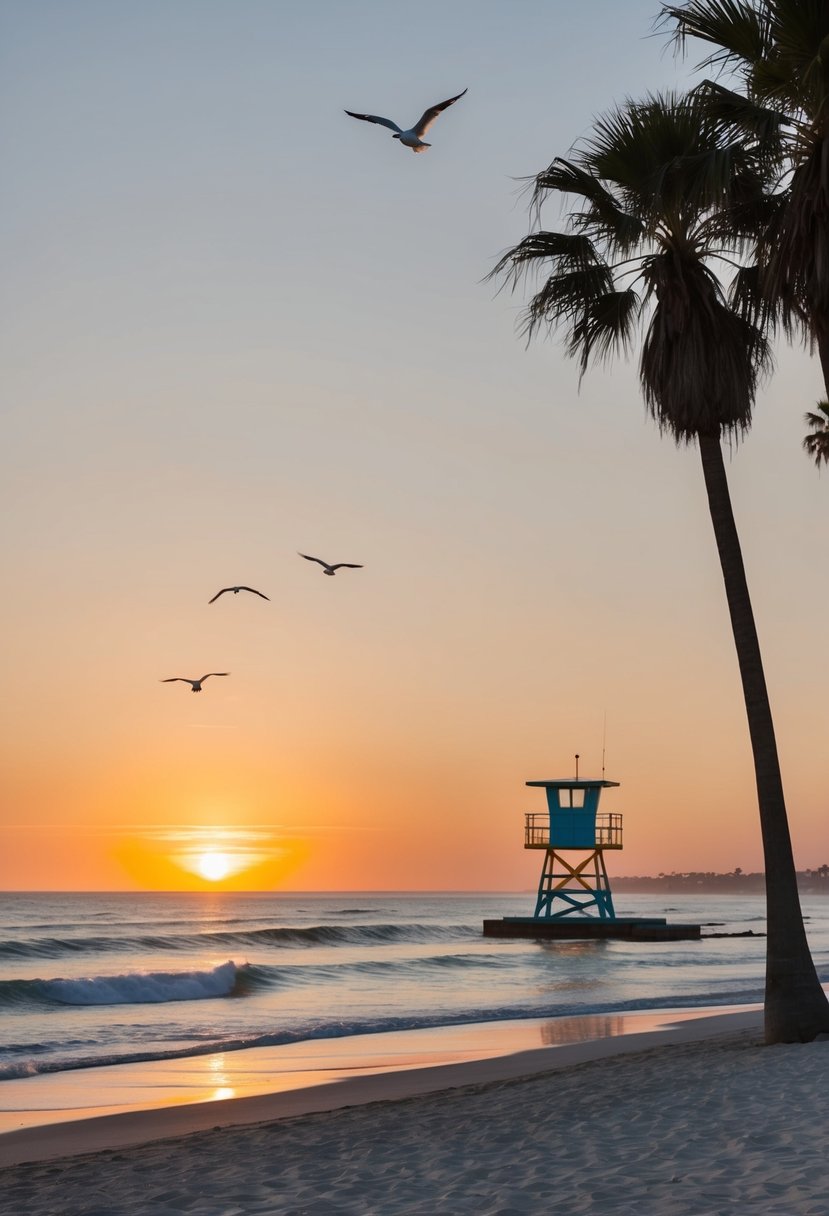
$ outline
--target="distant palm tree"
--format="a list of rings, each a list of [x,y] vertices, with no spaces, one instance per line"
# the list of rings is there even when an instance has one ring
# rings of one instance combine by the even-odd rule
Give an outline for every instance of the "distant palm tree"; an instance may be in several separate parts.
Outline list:
[[[692,37],[713,48],[700,67],[736,73],[744,94],[709,79],[699,89],[710,111],[728,131],[751,143],[763,162],[764,188],[752,197],[742,199],[731,219],[755,243],[755,265],[742,279],[742,302],[789,332],[798,330],[817,348],[829,397],[829,191],[826,174],[829,163],[829,3],[825,0],[688,0],[681,4],[663,4],[662,18],[674,25],[676,40],[682,45]]]
[[[515,288],[528,273],[542,271],[548,275],[528,305],[524,327],[529,339],[540,328],[563,328],[568,353],[579,358],[582,375],[592,360],[630,349],[640,328],[645,330],[638,367],[646,405],[659,427],[679,444],[698,444],[741,674],[754,760],[769,897],[765,1018],[767,1041],[808,1041],[829,1028],[829,1005],[817,977],[804,931],[771,711],[720,441],[737,439],[749,428],[758,377],[769,364],[769,347],[760,324],[728,307],[720,281],[724,254],[719,216],[738,183],[757,171],[742,140],[724,141],[721,129],[693,97],[683,99],[671,94],[628,103],[596,122],[593,134],[564,159],[557,158],[535,180],[531,210],[536,217],[549,194],[569,195],[575,200],[564,232],[535,230],[504,255],[490,274]]]
[[[802,446],[813,459],[819,469],[822,462],[829,465],[829,402],[822,401],[817,403],[817,408],[821,413],[807,412],[804,416],[804,421],[812,427],[812,432],[804,438]]]

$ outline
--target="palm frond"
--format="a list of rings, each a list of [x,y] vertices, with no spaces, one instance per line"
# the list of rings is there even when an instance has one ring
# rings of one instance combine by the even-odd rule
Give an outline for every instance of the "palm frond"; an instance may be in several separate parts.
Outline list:
[[[567,342],[567,353],[573,357],[579,356],[580,374],[583,376],[593,358],[600,362],[617,353],[627,354],[630,350],[641,310],[642,302],[637,292],[631,288],[624,291],[611,291],[587,301],[582,311],[573,324]]]
[[[660,23],[672,23],[675,27],[673,40],[679,49],[683,49],[688,39],[696,38],[717,48],[701,63],[701,68],[714,67],[720,71],[758,62],[767,52],[770,40],[768,21],[762,7],[745,0],[690,0],[682,5],[663,4],[659,19]]]
[[[562,158],[555,158],[546,169],[542,170],[536,177],[531,206],[539,207],[550,192],[576,195],[594,206],[616,208],[616,203],[613,196],[606,188],[600,180],[573,161]]]
[[[771,219],[758,248],[765,275],[765,290],[778,298],[797,322],[804,314],[810,317],[811,330],[829,332],[829,132],[825,139],[812,145],[808,154],[794,172],[788,188],[781,197],[781,205]]]
[[[739,267],[735,274],[730,286],[728,299],[731,307],[740,317],[764,331],[773,334],[780,328],[789,338],[793,335],[788,317],[776,301],[764,292],[760,269],[756,263]]]
[[[720,146],[714,146],[688,155],[682,160],[681,171],[685,201],[696,213],[706,213],[713,209],[723,209],[730,205],[737,183],[745,177],[739,171],[745,160],[745,148],[737,142]]]
[[[816,406],[820,413],[807,412],[804,416],[804,421],[812,428],[812,432],[803,439],[802,444],[804,449],[814,461],[819,470],[821,463],[829,464],[829,401],[819,401]]]
[[[767,193],[768,184],[764,174],[752,166],[736,169],[731,183],[730,196],[726,204],[712,210],[700,223],[700,232],[706,244],[719,245],[733,249],[752,258],[757,244],[764,236],[783,206],[782,195]]]
[[[768,76],[762,82],[768,96],[777,96],[790,107],[797,106],[811,123],[824,123],[829,102],[829,7],[824,0],[775,0],[770,6],[772,39],[774,47]]]
[[[745,97],[717,82],[706,81],[695,90],[704,109],[727,131],[740,132],[766,183],[752,200],[744,196],[736,207],[727,207],[717,222],[723,238],[754,242],[762,292],[773,304],[774,318],[790,336],[800,329],[808,343],[829,351],[829,0],[688,0],[681,4],[663,4],[662,19],[673,24],[677,44],[693,37],[717,48],[706,62],[735,70],[744,87]],[[829,377],[829,359],[823,358],[824,373]]]
[[[539,271],[543,264],[552,263],[555,269],[553,273],[579,271],[586,271],[603,263],[591,240],[582,234],[547,231],[532,232],[503,255],[485,278],[490,279],[503,276],[505,284],[514,291],[522,279],[533,270]]]
[[[589,232],[618,248],[627,248],[641,236],[641,221],[624,209],[614,195],[595,174],[571,160],[557,158],[536,177],[531,202],[531,211],[538,221],[541,207],[552,192],[574,197],[584,204],[584,208],[571,211],[571,226],[581,231]]]
[[[589,171],[615,184],[626,213],[640,215],[651,230],[666,213],[698,214],[725,204],[737,176],[753,163],[754,154],[747,150],[743,138],[727,137],[723,127],[711,116],[695,94],[681,96],[671,93],[649,95],[640,101],[629,103],[599,120],[581,152]]]
[[[692,95],[700,101],[706,113],[726,130],[743,141],[750,140],[755,153],[773,160],[779,160],[784,150],[783,132],[791,125],[791,117],[786,111],[778,107],[772,107],[745,96],[716,81],[705,79],[692,90]]]
[[[592,306],[593,301],[604,298],[614,290],[611,273],[606,266],[601,264],[579,270],[566,270],[550,275],[527,307],[522,327],[530,338],[540,326],[552,329],[563,323],[575,324],[584,311]]]
[[[658,183],[664,181],[666,172],[699,146],[699,114],[692,112],[693,107],[684,99],[670,93],[648,95],[642,100],[628,102],[596,120],[593,132],[583,143],[582,157],[588,171],[606,181],[613,182],[629,202],[639,203],[663,192]]]

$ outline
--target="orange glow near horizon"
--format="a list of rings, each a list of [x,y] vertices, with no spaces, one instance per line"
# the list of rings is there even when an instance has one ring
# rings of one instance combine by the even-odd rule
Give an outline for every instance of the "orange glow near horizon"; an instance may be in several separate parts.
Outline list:
[[[538,856],[523,848],[523,812],[542,809],[540,791],[524,789],[523,779],[565,775],[565,766],[524,761],[518,780],[514,774],[521,760],[497,757],[498,740],[491,734],[486,783],[480,779],[458,735],[452,739],[460,754],[456,763],[422,749],[411,756],[361,756],[359,764],[339,751],[336,766],[311,770],[306,788],[280,774],[259,773],[249,767],[235,794],[226,778],[193,788],[169,770],[122,795],[110,779],[101,791],[56,784],[41,796],[53,819],[45,823],[10,822],[0,826],[0,889],[55,891],[134,890],[200,892],[459,890],[527,891],[538,885]],[[680,747],[662,766],[651,760],[646,779],[612,768],[606,775],[623,783],[605,794],[602,808],[624,815],[624,850],[610,858],[611,877],[690,870],[762,869],[756,808],[744,792],[751,778],[748,763],[733,781],[704,789],[704,773],[682,769]],[[824,834],[819,828],[819,808],[793,796],[796,858],[800,869],[825,863]],[[644,768],[645,731],[638,740],[630,731],[619,749]],[[600,770],[601,753],[582,757],[582,775]],[[266,799],[253,783],[276,791],[269,820]],[[142,824],[142,817],[151,813],[157,822]]]
[[[288,877],[307,855],[307,843],[300,838],[279,837],[264,829],[184,826],[161,829],[150,829],[116,837],[107,850],[122,876],[113,886],[120,888],[126,875],[129,886],[140,889],[194,891],[220,890],[237,891],[277,890],[284,887]]]

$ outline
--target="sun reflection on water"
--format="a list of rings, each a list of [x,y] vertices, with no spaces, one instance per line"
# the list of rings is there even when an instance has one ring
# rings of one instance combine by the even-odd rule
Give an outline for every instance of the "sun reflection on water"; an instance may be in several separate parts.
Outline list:
[[[209,1081],[216,1086],[210,1095],[210,1100],[220,1101],[230,1099],[236,1096],[236,1089],[230,1083],[230,1077],[225,1067],[225,1060],[224,1053],[217,1053],[206,1058],[207,1066],[209,1073]]]

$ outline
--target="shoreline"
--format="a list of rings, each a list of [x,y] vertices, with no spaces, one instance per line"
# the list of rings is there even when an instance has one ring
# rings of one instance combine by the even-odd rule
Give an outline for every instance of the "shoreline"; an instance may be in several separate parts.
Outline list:
[[[535,1077],[595,1061],[741,1033],[759,1038],[762,1032],[762,1006],[750,1005],[563,1017],[461,1025],[329,1039],[127,1065],[113,1065],[7,1081],[0,1085],[0,1168],[142,1145],[220,1129],[236,1129],[376,1103],[417,1098],[459,1089]]]

